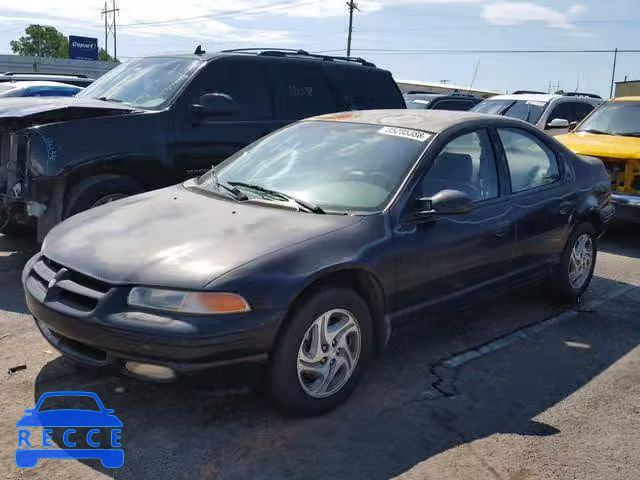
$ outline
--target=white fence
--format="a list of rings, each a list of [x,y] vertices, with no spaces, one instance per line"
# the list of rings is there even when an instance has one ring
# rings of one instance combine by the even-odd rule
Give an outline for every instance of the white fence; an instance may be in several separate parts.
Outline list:
[[[12,55],[0,55],[0,73],[8,72],[23,73],[30,73],[37,72],[75,75],[79,74],[96,79],[117,65],[115,62],[44,58]]]

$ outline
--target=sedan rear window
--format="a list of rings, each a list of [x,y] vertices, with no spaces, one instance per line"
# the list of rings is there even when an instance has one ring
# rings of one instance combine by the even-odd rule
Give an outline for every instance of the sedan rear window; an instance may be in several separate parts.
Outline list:
[[[365,124],[319,121],[309,121],[296,124],[270,135],[241,151],[217,167],[217,181],[224,184],[244,183],[278,191],[317,205],[328,211],[372,212],[382,210],[400,185],[431,137],[429,133],[417,130]],[[215,178],[210,174],[200,178],[200,188],[218,191]]]

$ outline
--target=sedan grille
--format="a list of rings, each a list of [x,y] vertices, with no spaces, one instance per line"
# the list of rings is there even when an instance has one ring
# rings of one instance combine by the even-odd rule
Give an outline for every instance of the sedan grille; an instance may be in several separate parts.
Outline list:
[[[34,264],[29,274],[27,281],[30,291],[36,298],[44,303],[57,303],[73,310],[85,313],[93,311],[99,302],[110,290],[112,286],[107,283],[66,268],[46,257],[42,256]]]

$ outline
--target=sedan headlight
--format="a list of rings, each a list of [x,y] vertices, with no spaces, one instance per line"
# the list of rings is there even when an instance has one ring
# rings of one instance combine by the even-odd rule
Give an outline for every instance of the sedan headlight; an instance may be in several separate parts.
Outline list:
[[[132,306],[168,311],[195,314],[225,314],[246,312],[251,311],[249,304],[242,296],[231,293],[209,292],[196,292],[140,287],[133,287],[128,297],[128,304]]]

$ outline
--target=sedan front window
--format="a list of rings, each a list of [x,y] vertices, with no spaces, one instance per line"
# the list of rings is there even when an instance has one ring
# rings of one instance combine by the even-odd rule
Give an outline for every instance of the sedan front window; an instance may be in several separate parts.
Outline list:
[[[351,123],[316,121],[307,121],[286,128],[259,141],[241,151],[220,165],[216,170],[216,174],[207,174],[199,179],[199,188],[216,191],[220,191],[217,184],[236,186],[250,198],[275,199],[266,190],[278,192],[320,207],[327,211],[354,212],[373,212],[383,209],[419,157],[431,135],[417,130]]]

